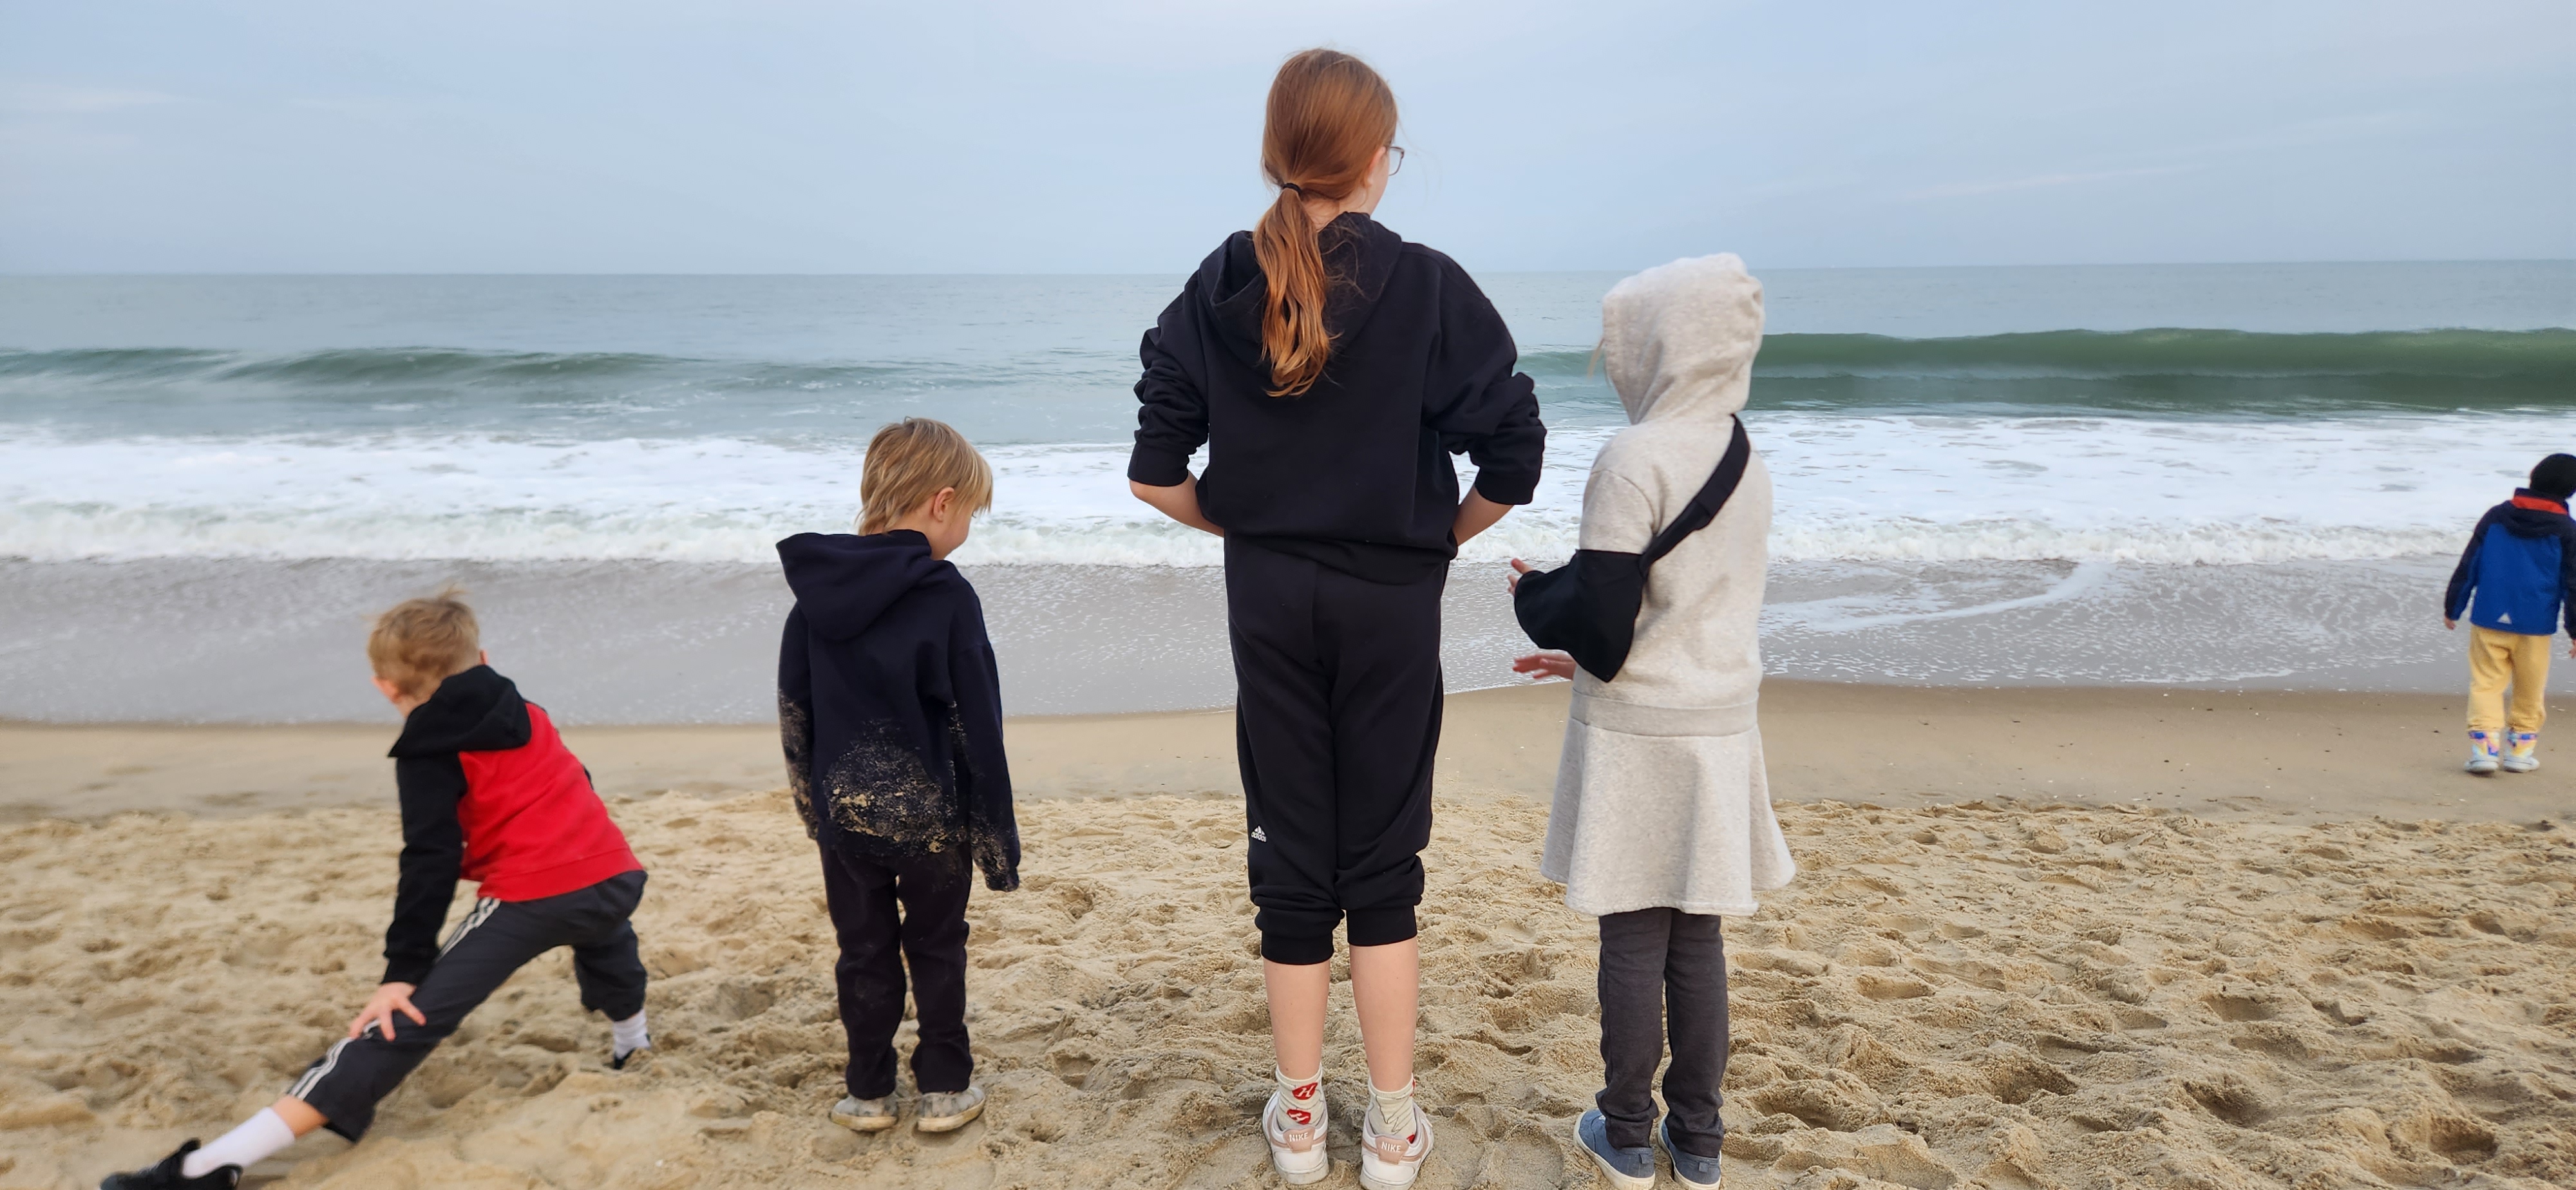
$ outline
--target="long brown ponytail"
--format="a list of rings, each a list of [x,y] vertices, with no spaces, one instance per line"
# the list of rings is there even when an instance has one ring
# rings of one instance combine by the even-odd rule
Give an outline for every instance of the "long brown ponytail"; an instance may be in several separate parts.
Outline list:
[[[1322,319],[1328,283],[1316,228],[1303,199],[1344,200],[1364,185],[1377,152],[1391,143],[1398,121],[1396,101],[1383,79],[1361,59],[1338,51],[1311,48],[1291,56],[1280,68],[1268,96],[1261,163],[1268,180],[1282,189],[1251,232],[1256,256],[1267,283],[1262,324],[1264,351],[1272,372],[1274,397],[1302,394],[1321,376],[1332,344]]]

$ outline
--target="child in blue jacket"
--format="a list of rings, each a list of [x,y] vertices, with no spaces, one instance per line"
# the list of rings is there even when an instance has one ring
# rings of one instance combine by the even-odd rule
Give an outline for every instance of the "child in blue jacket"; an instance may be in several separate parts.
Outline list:
[[[2471,622],[2470,661],[2472,683],[2466,716],[2471,749],[2465,770],[2478,775],[2536,770],[2536,736],[2545,719],[2544,697],[2552,637],[2562,619],[2576,632],[2576,519],[2569,518],[2568,499],[2576,490],[2576,456],[2562,453],[2547,456],[2530,473],[2529,486],[2489,510],[2478,524],[2448,585],[2444,616],[2449,629],[2464,617]]]

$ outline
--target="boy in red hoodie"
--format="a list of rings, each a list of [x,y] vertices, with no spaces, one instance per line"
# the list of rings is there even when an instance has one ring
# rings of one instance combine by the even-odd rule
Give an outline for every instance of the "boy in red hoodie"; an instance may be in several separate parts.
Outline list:
[[[156,1166],[104,1179],[101,1190],[233,1188],[244,1169],[320,1126],[355,1142],[368,1130],[377,1104],[520,967],[557,946],[570,946],[582,1004],[612,1020],[611,1067],[619,1068],[648,1043],[644,1005],[647,977],[629,919],[640,899],[646,875],[592,787],[586,768],[565,747],[548,715],[488,666],[472,610],[450,592],[401,604],[379,617],[368,644],[376,686],[406,718],[393,748],[404,835],[393,920],[386,933],[384,980],[346,1032],[273,1105],[203,1148],[193,1138]],[[478,900],[442,945],[437,936],[459,878],[479,882]]]

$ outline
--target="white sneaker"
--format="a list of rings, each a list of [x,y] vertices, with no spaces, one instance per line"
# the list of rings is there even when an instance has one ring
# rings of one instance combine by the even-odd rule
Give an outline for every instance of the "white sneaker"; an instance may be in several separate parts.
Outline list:
[[[921,1095],[916,1113],[915,1127],[918,1132],[937,1133],[957,1130],[977,1118],[985,1108],[986,1094],[981,1087],[972,1083],[960,1092],[926,1092]]]
[[[894,1096],[863,1100],[846,1095],[827,1113],[833,1122],[851,1130],[861,1132],[878,1132],[894,1128],[899,1118]]]
[[[2487,775],[2495,773],[2499,767],[2497,742],[2491,734],[2483,731],[2473,731],[2469,734],[2470,756],[2463,768],[2470,774]]]
[[[1367,1190],[1404,1190],[1413,1184],[1434,1143],[1429,1117],[1417,1103],[1412,1108],[1413,1120],[1409,1130],[1400,1133],[1382,1126],[1373,1103],[1363,1114],[1360,1185]]]
[[[2524,773],[2536,770],[2539,765],[2536,755],[2537,734],[2530,732],[2514,732],[2505,737],[2509,745],[2499,758],[2498,764],[2505,772]]]
[[[1331,1170],[1325,1141],[1329,1118],[1320,1074],[1295,1088],[1276,1087],[1262,1114],[1262,1129],[1268,1143],[1275,1168],[1288,1185],[1307,1185],[1324,1179]]]

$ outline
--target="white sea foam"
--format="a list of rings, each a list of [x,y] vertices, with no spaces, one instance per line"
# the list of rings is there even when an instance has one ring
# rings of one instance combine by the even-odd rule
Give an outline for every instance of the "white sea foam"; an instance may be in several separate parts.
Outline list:
[[[2576,415],[2455,415],[2298,421],[2220,421],[1765,413],[1748,419],[1778,485],[1773,554],[1784,560],[2075,560],[2221,564],[2414,556],[2451,551],[2480,509],[2502,497],[2537,454],[2576,437]],[[846,530],[858,503],[859,451],[850,447],[719,438],[546,441],[492,435],[81,439],[15,428],[0,432],[0,555],[43,560],[190,556],[765,561],[786,533]],[[997,447],[997,507],[959,557],[960,562],[1204,566],[1220,560],[1214,540],[1160,521],[1126,493],[1123,443]],[[1469,560],[1561,557],[1573,548],[1585,468],[1609,430],[1558,430],[1537,502],[1466,548]]]

